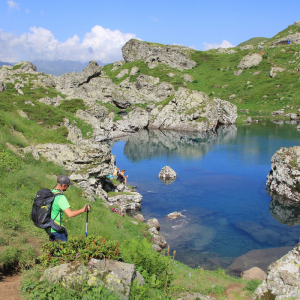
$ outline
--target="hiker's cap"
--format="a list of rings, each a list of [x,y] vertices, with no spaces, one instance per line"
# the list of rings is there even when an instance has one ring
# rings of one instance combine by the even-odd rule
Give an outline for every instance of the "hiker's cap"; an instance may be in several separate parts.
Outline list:
[[[57,180],[57,183],[62,184],[73,185],[73,184],[70,180],[68,176],[64,175],[60,175]]]

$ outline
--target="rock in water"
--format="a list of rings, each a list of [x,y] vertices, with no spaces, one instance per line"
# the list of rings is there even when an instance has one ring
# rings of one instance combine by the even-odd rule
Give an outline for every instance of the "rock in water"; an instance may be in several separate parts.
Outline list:
[[[300,173],[299,169],[300,163],[300,146],[296,146],[289,148],[282,148],[276,152],[273,156],[271,160],[271,170],[267,177],[267,191],[272,198],[281,202],[284,202],[291,205],[300,203]]]
[[[177,177],[177,175],[175,171],[171,168],[168,166],[166,166],[162,168],[158,176],[160,180],[166,184],[167,185],[173,182],[174,182]]]
[[[262,282],[255,291],[252,299],[264,299],[263,297],[267,295],[272,295],[276,297],[276,299],[300,299],[300,244],[297,244],[293,249],[284,256],[270,265],[268,269],[267,279]]]
[[[174,212],[169,214],[168,213],[167,218],[168,218],[172,220],[179,219],[177,218],[184,216],[179,212]]]

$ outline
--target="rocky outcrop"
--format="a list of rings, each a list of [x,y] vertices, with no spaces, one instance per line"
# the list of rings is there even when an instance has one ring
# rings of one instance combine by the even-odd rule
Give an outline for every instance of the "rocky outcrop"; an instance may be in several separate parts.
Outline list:
[[[272,45],[284,44],[288,44],[288,42],[296,44],[300,44],[300,33],[297,32],[296,34],[291,34],[279,39],[275,41]]]
[[[24,148],[24,153],[32,153],[35,159],[39,159],[41,155],[45,160],[52,161],[57,164],[63,166],[65,170],[71,173],[70,179],[78,184],[79,187],[83,189],[85,195],[90,201],[94,201],[94,197],[97,196],[103,198],[107,197],[106,193],[102,188],[102,183],[105,177],[113,172],[115,161],[115,157],[111,153],[109,146],[105,144],[94,143],[88,144],[83,143],[75,145],[67,144],[57,144],[52,143],[48,144],[42,144],[34,145]]]
[[[253,45],[244,45],[246,46],[241,46],[240,49],[243,50],[250,50],[254,48]]]
[[[156,230],[160,230],[160,225],[157,219],[155,218],[151,219],[149,219],[147,223],[150,227],[150,228],[154,227]]]
[[[168,104],[164,106],[160,105],[156,106],[150,113],[149,129],[158,129],[193,131],[203,132],[215,129],[218,123],[223,124],[229,124],[229,122],[235,123],[237,116],[237,111],[236,106],[226,101],[216,98],[212,102],[204,92],[192,91],[185,88],[179,88],[178,90]],[[225,112],[227,116],[223,115]]]
[[[188,53],[194,51],[187,47],[180,46],[174,45],[161,45],[153,43],[147,43],[139,40],[131,39],[122,48],[122,53],[123,57],[127,63],[142,60],[147,62],[151,65],[161,63],[171,66],[172,68],[176,68],[180,70],[190,69],[197,64],[188,57]]]
[[[262,57],[262,56],[256,53],[254,53],[252,54],[246,55],[246,56],[242,58],[242,59],[237,67],[241,69],[252,68],[250,67],[255,66],[259,65],[263,58]]]
[[[281,258],[273,263],[269,266],[267,274],[267,278],[262,284],[258,286],[253,295],[252,299],[264,299],[265,296],[269,295],[273,295],[274,299],[300,299],[300,244],[297,244],[293,249]]]
[[[142,195],[136,192],[129,191],[127,190],[128,194],[124,194],[120,193],[120,195],[112,196],[113,197],[109,197],[104,201],[110,206],[118,206],[122,211],[129,212],[137,210],[140,210],[141,206],[142,199]]]
[[[271,170],[267,177],[267,182],[266,184],[268,193],[273,199],[290,204],[300,203],[300,172],[299,168],[300,164],[300,146],[296,146],[291,148],[282,148],[276,152],[273,156],[271,160]]]
[[[51,268],[45,270],[41,279],[49,282],[53,284],[61,283],[66,288],[73,286],[80,285],[86,282],[90,286],[99,287],[104,286],[118,295],[121,300],[128,299],[130,292],[130,288],[135,278],[140,286],[145,284],[144,279],[136,269],[135,265],[111,260],[103,260],[91,259],[87,266],[79,263],[67,263]]]

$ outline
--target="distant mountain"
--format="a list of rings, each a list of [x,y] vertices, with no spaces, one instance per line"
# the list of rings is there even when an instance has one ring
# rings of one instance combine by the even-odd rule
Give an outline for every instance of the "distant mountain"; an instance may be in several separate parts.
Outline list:
[[[2,67],[4,65],[13,65],[16,63],[12,63],[0,61],[0,67]]]
[[[35,60],[31,62],[37,67],[37,71],[39,72],[43,72],[46,74],[58,75],[57,76],[67,73],[70,73],[74,71],[76,73],[81,72],[88,64],[88,62],[84,63],[76,61],[64,60],[51,61],[43,60]],[[101,66],[105,64],[99,61],[98,60],[99,66]]]

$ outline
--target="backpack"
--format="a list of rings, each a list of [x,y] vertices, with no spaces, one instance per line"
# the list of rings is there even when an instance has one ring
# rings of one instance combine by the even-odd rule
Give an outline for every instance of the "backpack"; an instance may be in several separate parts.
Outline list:
[[[56,196],[61,195],[63,195],[63,193],[54,193],[49,189],[42,189],[37,192],[32,208],[31,218],[35,226],[36,226],[43,229],[48,229],[52,228],[56,231],[61,231],[66,229],[62,226],[54,222],[56,218],[60,212],[60,210],[53,220],[51,217],[52,204]]]

